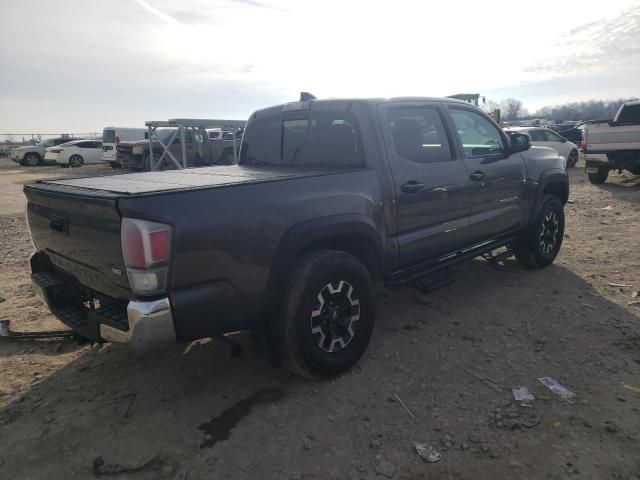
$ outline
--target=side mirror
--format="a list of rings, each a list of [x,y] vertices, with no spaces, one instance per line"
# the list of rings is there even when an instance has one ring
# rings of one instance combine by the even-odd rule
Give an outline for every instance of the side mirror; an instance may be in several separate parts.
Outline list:
[[[528,150],[532,144],[531,137],[527,134],[520,133],[516,132],[507,132],[510,138],[511,142],[511,153],[517,153],[522,152]]]

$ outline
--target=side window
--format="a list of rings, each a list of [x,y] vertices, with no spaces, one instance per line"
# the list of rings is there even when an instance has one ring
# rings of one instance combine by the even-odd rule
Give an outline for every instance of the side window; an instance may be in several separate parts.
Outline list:
[[[413,161],[423,163],[438,162],[452,160],[450,145],[439,113],[435,107],[407,107],[405,108],[393,108],[387,111],[386,115],[388,124],[392,135],[395,152],[401,157]]]
[[[562,137],[561,137],[557,134],[555,132],[548,130],[543,131],[546,137],[546,140],[550,142],[562,142]]]
[[[193,136],[196,143],[204,143],[205,138],[205,134],[200,130],[198,130],[193,133]]]
[[[530,130],[529,133],[532,139],[532,141],[543,142],[547,141],[546,134],[545,136],[544,131],[540,130]]]
[[[86,142],[80,142],[75,145],[79,148],[91,148],[91,143],[93,142],[89,142],[85,141]]]
[[[69,142],[69,141],[73,139],[65,138],[58,138],[60,139],[56,139],[51,142],[51,146],[55,146],[60,145],[60,144]]]
[[[482,115],[476,112],[464,109],[452,108],[450,111],[466,156],[471,157],[504,154],[504,146],[502,138],[498,129],[487,119]]]

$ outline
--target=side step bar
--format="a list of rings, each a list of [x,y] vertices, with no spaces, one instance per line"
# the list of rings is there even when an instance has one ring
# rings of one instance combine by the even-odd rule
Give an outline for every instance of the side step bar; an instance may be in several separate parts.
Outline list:
[[[447,268],[459,263],[463,262],[493,251],[517,240],[517,236],[513,236],[503,237],[477,245],[475,246],[441,258],[435,261],[431,261],[416,265],[394,273],[385,279],[384,283],[387,288],[396,288],[405,284],[413,282],[425,276]],[[514,254],[511,250],[493,258],[499,258],[508,253],[510,254],[506,258]]]

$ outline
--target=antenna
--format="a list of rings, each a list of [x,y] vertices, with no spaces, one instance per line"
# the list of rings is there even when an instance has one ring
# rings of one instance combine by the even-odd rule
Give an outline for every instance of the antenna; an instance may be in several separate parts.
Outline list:
[[[298,100],[302,102],[304,101],[315,100],[316,98],[314,95],[308,92],[301,92],[300,95],[300,100]]]

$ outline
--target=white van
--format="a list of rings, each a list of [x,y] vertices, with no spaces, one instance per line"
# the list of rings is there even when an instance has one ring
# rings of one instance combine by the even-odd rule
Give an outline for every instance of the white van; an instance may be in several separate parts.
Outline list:
[[[120,168],[120,163],[117,159],[117,145],[121,142],[127,142],[144,140],[148,138],[148,132],[146,128],[105,127],[103,130],[103,143],[101,160],[108,163],[114,168]]]

